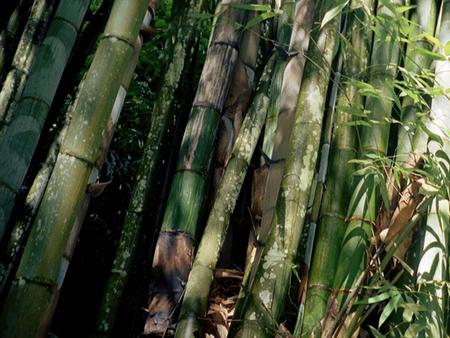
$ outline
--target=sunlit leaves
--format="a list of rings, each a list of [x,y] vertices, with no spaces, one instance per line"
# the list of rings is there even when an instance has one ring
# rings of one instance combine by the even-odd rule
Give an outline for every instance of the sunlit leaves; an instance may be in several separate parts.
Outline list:
[[[349,0],[347,0],[342,3],[327,11],[323,17],[320,28],[322,29],[325,25],[338,16],[347,5],[349,2]]]

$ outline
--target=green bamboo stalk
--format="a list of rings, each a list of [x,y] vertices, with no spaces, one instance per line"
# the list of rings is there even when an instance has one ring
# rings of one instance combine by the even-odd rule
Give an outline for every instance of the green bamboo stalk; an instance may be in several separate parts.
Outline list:
[[[447,300],[445,283],[448,279],[448,242],[449,218],[450,210],[448,196],[443,196],[439,194],[433,200],[426,224],[422,252],[417,271],[418,303],[428,310],[419,314],[417,320],[425,329],[419,333],[419,337],[447,337],[446,331]],[[430,115],[427,125],[429,130],[442,140],[442,144],[430,138],[428,142],[428,153],[436,159],[436,165],[444,167],[447,173],[450,168],[450,164],[438,156],[439,151],[450,154],[450,100],[446,94],[433,98]],[[435,75],[436,86],[447,91],[450,87],[450,62],[448,58],[436,62]],[[442,14],[438,36],[443,47],[450,42],[450,1],[446,0],[442,4]],[[445,51],[441,49],[440,53],[445,56]]]
[[[419,47],[430,51],[431,47],[427,40],[422,39],[415,41],[416,37],[424,32],[434,37],[435,32],[437,15],[436,11],[436,1],[432,0],[419,0],[410,20],[412,21],[411,30],[409,36],[413,41],[407,45],[404,69],[414,77],[414,74],[421,75],[425,69],[430,69],[432,61],[431,57],[417,51]],[[406,96],[402,102],[402,114],[401,118],[402,122],[399,129],[396,153],[396,161],[407,168],[411,167],[425,150],[425,144],[417,140],[421,129],[417,127],[418,120],[416,115],[422,111],[422,105],[417,104],[412,97]],[[419,148],[422,144],[422,149]]]
[[[271,153],[267,155],[275,161],[269,165],[264,190],[264,198],[262,207],[261,224],[258,236],[258,241],[265,242],[270,231],[270,227],[282,178],[282,175],[288,154],[290,134],[294,123],[295,110],[299,91],[302,79],[305,62],[305,54],[308,48],[310,32],[314,15],[312,13],[314,5],[313,1],[309,0],[296,2],[295,15],[293,22],[293,29],[290,38],[287,63],[284,68],[284,73],[282,79],[280,98],[277,103],[279,112],[274,113],[278,116],[273,142],[273,149]],[[248,259],[247,266],[245,273],[245,279],[250,278],[250,274],[254,275],[257,264],[252,264],[253,260],[259,261],[262,253],[262,247],[254,247],[253,251]],[[283,29],[279,28],[283,31],[287,30],[288,28]],[[278,62],[283,63],[280,59]],[[288,23],[285,19],[284,23]]]
[[[363,102],[351,80],[363,80],[365,70],[367,65],[370,40],[364,23],[367,23],[367,16],[363,9],[352,4],[351,12],[348,14],[351,21],[349,30],[350,40],[347,50],[342,49],[341,53],[345,54],[344,79],[348,78],[349,82],[344,82],[343,87],[339,93],[331,154],[328,167],[329,171],[320,211],[318,230],[313,259],[309,275],[307,296],[305,306],[305,315],[303,323],[298,322],[293,336],[310,336],[313,332],[316,337],[320,332],[320,321],[325,317],[331,287],[338,262],[337,260],[345,228],[345,218],[348,202],[351,196],[353,179],[352,174],[354,167],[347,162],[356,156],[356,131],[351,124],[353,120],[352,109],[359,109]],[[365,5],[370,7],[370,2],[366,1]]]
[[[417,282],[418,296],[418,304],[423,306],[428,310],[417,314],[416,322],[422,329],[417,337],[447,337],[447,333],[446,324],[447,320],[445,316],[446,312],[446,306],[448,298],[446,294],[445,282],[448,280],[448,255],[447,251],[448,239],[449,217],[449,201],[441,197],[437,197],[433,202],[427,217],[427,223],[425,228],[424,241],[422,249],[422,255],[419,262]]]
[[[10,17],[4,30],[0,34],[0,83],[3,83],[3,74],[8,65],[10,61],[11,55],[15,50],[20,30],[26,18],[26,15],[28,11],[29,1],[27,0],[18,1]]]
[[[274,72],[270,90],[271,94],[269,106],[269,111],[267,115],[264,132],[264,137],[262,149],[265,154],[271,158],[274,145],[275,135],[280,107],[283,82],[286,67],[291,57],[289,53],[292,51],[290,44],[294,20],[295,9],[297,1],[277,1],[279,8],[275,8],[275,11],[279,11],[281,14],[277,17],[278,21],[277,32],[277,37],[275,45],[275,49],[279,56],[274,68]]]
[[[42,45],[34,58],[34,63],[32,67],[16,110],[8,126],[4,126],[0,141],[0,239],[2,238],[8,221],[15,203],[16,198],[26,174],[36,147],[66,64],[68,60],[82,22],[89,5],[89,0],[63,0],[58,7]]]
[[[339,20],[340,14],[321,27],[316,27],[312,36],[307,59],[312,61],[306,63],[297,105],[294,125],[289,147],[289,154],[284,172],[276,209],[272,223],[272,230],[265,246],[262,260],[259,265],[256,277],[252,284],[244,286],[248,294],[238,300],[236,310],[238,319],[243,318],[242,326],[233,332],[231,336],[254,337],[273,336],[276,329],[276,322],[280,317],[289,285],[293,262],[296,255],[303,224],[318,153],[326,95],[332,62],[337,44]],[[322,20],[325,13],[338,4],[335,1],[316,5],[317,20]]]
[[[55,0],[35,0],[31,9],[31,13],[26,24],[14,56],[11,69],[7,75],[0,93],[0,123],[4,123],[8,124],[11,116],[15,109],[15,101],[20,99],[24,86],[32,65],[34,61],[34,57],[39,44],[42,40],[55,3]]]
[[[336,290],[330,301],[337,302],[338,309],[343,303],[347,294],[344,290],[350,290],[364,271],[367,260],[367,249],[372,232],[372,226],[376,220],[378,200],[381,196],[374,175],[365,175],[360,178],[352,195],[347,214],[348,221],[343,240],[337,268],[333,283]],[[375,122],[361,128],[361,156],[366,156],[371,154],[375,156],[386,156],[389,133],[389,125],[384,119],[390,117],[394,95],[393,81],[396,76],[400,48],[399,43],[394,37],[388,41],[375,34],[374,43],[371,54],[371,65],[370,84],[379,91],[378,95],[367,97],[365,105],[365,109],[369,111],[368,119]],[[385,7],[379,4],[378,13],[393,18],[395,14]],[[387,28],[396,29],[390,25],[384,25],[377,24],[377,28],[387,34],[392,34]],[[392,5],[400,5],[400,1],[393,1]],[[334,330],[335,326],[331,326]]]
[[[12,270],[16,264],[22,252],[33,220],[36,215],[39,206],[45,191],[56,161],[60,146],[66,131],[67,124],[61,130],[59,134],[50,147],[46,158],[44,162],[35,177],[25,200],[23,210],[17,221],[14,222],[9,240],[2,252],[0,258],[0,294],[5,292],[5,288]]]
[[[174,105],[174,96],[182,78],[182,74],[190,65],[195,44],[198,39],[199,27],[196,17],[200,14],[204,6],[204,1],[191,1],[187,2],[188,12],[180,17],[180,22],[175,34],[175,43],[171,48],[173,52],[172,60],[169,65],[161,88],[153,108],[152,122],[137,175],[137,180],[124,223],[121,237],[111,271],[111,275],[108,281],[98,315],[96,333],[100,335],[107,336],[111,334],[123,291],[126,285],[138,244],[142,229],[144,217],[148,210],[148,204],[150,197],[154,190],[154,183],[157,172],[157,165],[160,161],[162,156],[160,149],[161,142],[165,139],[167,132],[176,112]]]
[[[214,275],[215,270],[226,235],[231,216],[233,212],[243,183],[266,116],[270,96],[268,89],[272,73],[274,57],[272,57],[266,65],[258,87],[257,93],[245,118],[218,189],[217,196],[208,219],[190,275],[186,286],[184,298],[181,307],[178,326],[175,337],[195,337],[200,331],[198,318],[204,315],[207,309],[209,291]]]
[[[237,60],[242,28],[246,15],[245,11],[234,8],[230,5],[238,1],[226,1],[217,20],[200,79],[197,91],[179,152],[175,175],[172,184],[160,234],[157,241],[152,268],[155,277],[150,290],[149,311],[149,319],[144,330],[148,334],[154,330],[158,331],[169,326],[177,303],[181,298],[193,259],[194,241],[197,231],[197,224],[201,207],[204,201],[206,178],[211,160],[217,130],[225,101],[227,97],[232,78],[233,71]],[[178,250],[176,259],[173,259],[173,250]]]
[[[223,114],[222,121],[219,126],[217,145],[214,152],[214,174],[212,190],[210,196],[213,201],[228,160],[239,132],[253,92],[255,74],[260,36],[259,24],[245,31],[243,35],[238,58],[234,71],[233,78],[229,94],[223,109]],[[249,14],[249,21],[260,13],[256,11]],[[262,4],[262,0],[257,1]]]
[[[71,230],[82,203],[88,181],[96,162],[98,150],[102,144],[102,134],[107,130],[107,123],[110,117],[120,85],[124,73],[128,68],[137,37],[149,0],[131,2],[124,0],[116,0],[102,38],[74,106],[72,119],[63,142],[59,155],[35,220],[12,286],[5,303],[0,320],[0,330],[2,337],[20,337],[41,336],[46,334],[46,320],[61,286],[68,263],[64,257],[64,253]],[[23,318],[28,318],[24,323]]]

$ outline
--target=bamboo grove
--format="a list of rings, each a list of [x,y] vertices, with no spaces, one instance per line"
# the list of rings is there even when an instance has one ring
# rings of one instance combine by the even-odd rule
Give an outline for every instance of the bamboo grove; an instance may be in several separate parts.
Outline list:
[[[450,186],[450,0],[226,0],[17,0],[3,2],[0,16],[0,337],[6,337],[364,337],[446,337],[450,336],[449,258]]]

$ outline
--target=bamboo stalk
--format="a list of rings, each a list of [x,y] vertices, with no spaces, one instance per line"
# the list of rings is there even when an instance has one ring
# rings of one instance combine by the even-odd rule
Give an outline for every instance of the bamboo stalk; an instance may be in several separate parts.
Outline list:
[[[258,241],[265,242],[270,231],[270,227],[282,178],[282,175],[288,154],[289,141],[294,119],[298,95],[302,79],[305,62],[305,54],[308,48],[310,32],[314,15],[312,14],[314,5],[313,1],[308,0],[304,0],[296,3],[295,14],[292,33],[290,37],[288,55],[282,78],[281,91],[276,114],[278,119],[273,141],[273,149],[272,154],[266,154],[274,160],[270,165],[264,165],[255,172],[255,175],[267,175],[264,180],[262,189],[261,224],[258,237]],[[251,262],[259,262],[264,247],[254,246],[246,265],[245,279],[254,277],[258,263],[254,264]],[[280,57],[279,63],[284,63],[285,61]],[[256,242],[255,238],[252,242]]]
[[[253,337],[264,337],[273,335],[283,308],[286,294],[289,287],[292,266],[301,234],[319,146],[322,126],[323,113],[331,66],[337,44],[337,32],[339,24],[339,14],[323,26],[314,31],[308,51],[306,64],[297,104],[295,119],[289,146],[289,153],[282,181],[276,209],[272,223],[272,230],[264,249],[263,257],[260,263],[253,283],[245,286],[247,294],[238,300],[236,310],[238,318],[243,318],[242,327],[232,333],[232,336]],[[329,2],[322,4],[316,4],[317,17],[320,21],[328,10],[336,6],[337,2]]]
[[[2,30],[0,29],[1,33],[0,34],[0,83],[3,83],[3,77],[5,69],[7,68],[11,60],[10,60],[18,42],[18,36],[26,18],[28,12],[29,0],[15,1],[18,2],[14,5],[16,6],[12,5],[13,10],[10,17],[8,18],[6,27]],[[13,1],[8,3],[13,4]]]
[[[238,58],[235,68],[229,94],[224,106],[222,120],[219,126],[217,145],[214,152],[214,174],[212,192],[210,196],[213,202],[219,185],[232,150],[237,138],[253,92],[254,86],[255,71],[260,37],[259,24],[245,31],[243,35]],[[249,13],[249,20],[257,16],[258,12]],[[257,1],[262,4],[262,0]]]
[[[417,323],[424,325],[426,329],[419,332],[419,337],[431,336],[436,337],[447,337],[446,331],[447,299],[445,283],[448,279],[448,242],[449,218],[450,209],[449,204],[449,196],[444,196],[440,193],[433,200],[427,219],[424,235],[424,242],[422,248],[422,252],[417,271],[418,303],[425,307],[428,311],[418,314]],[[436,166],[445,168],[448,182],[448,171],[450,167],[449,163],[437,156],[439,151],[450,154],[450,142],[449,138],[450,124],[450,100],[446,94],[433,98],[430,115],[427,125],[429,131],[441,139],[442,143],[430,138],[428,142],[428,153],[435,158]],[[435,75],[436,86],[447,91],[450,87],[450,63],[448,57],[444,60],[436,62]],[[450,42],[450,1],[446,0],[442,4],[442,16],[438,36],[443,47]],[[445,56],[443,49],[440,53]]]
[[[411,18],[412,26],[412,30],[409,36],[413,41],[407,45],[404,69],[414,77],[414,74],[421,75],[425,69],[430,69],[432,61],[431,57],[417,51],[419,47],[430,51],[431,47],[427,41],[423,39],[415,41],[416,37],[425,32],[431,36],[435,34],[437,14],[436,11],[436,1],[432,0],[419,0]],[[424,142],[420,142],[418,138],[421,131],[417,126],[418,122],[417,114],[423,110],[423,105],[419,105],[412,97],[406,96],[402,102],[402,123],[399,128],[396,155],[396,160],[407,168],[413,167],[419,156],[426,150]]]
[[[289,48],[286,61],[280,60],[281,64],[285,62],[282,78],[280,97],[277,107],[273,111],[277,117],[275,134],[273,135],[273,148],[272,152],[266,155],[274,160],[270,165],[265,165],[258,170],[267,171],[263,189],[263,197],[261,215],[261,227],[259,233],[259,241],[265,242],[270,231],[270,226],[275,208],[284,168],[288,154],[289,143],[292,127],[294,123],[295,108],[297,104],[297,99],[302,79],[305,62],[305,54],[308,48],[310,32],[313,18],[314,2],[309,0],[305,0],[296,3],[295,14],[293,22],[293,28],[289,43]],[[262,251],[262,247],[256,247],[249,260],[255,259],[259,261]],[[249,268],[245,270],[248,276],[252,265],[248,263]]]
[[[102,133],[107,130],[107,123],[110,117],[114,119],[117,113],[113,108],[123,75],[128,68],[133,53],[137,35],[143,20],[148,1],[144,0],[133,2],[122,0],[116,0],[102,38],[73,109],[73,116],[37,215],[14,281],[5,303],[0,320],[0,332],[3,337],[21,337],[42,336],[46,334],[47,319],[52,311],[53,301],[56,297],[63,281],[68,262],[63,256],[71,233],[71,228],[80,209],[87,184],[92,173],[96,174],[95,164],[98,158],[97,154],[102,145]],[[26,323],[21,320],[27,318]]]
[[[239,2],[233,1],[223,1],[221,12],[216,22],[195,98],[184,135],[171,188],[160,234],[157,241],[152,268],[154,276],[150,289],[149,316],[144,331],[148,334],[153,332],[157,333],[170,326],[175,308],[182,296],[184,287],[193,261],[194,241],[197,231],[197,224],[201,207],[204,201],[206,177],[211,159],[217,129],[225,101],[227,97],[238,55],[238,50],[241,38],[241,26],[244,22],[246,15],[245,11],[239,10],[228,5]],[[174,249],[179,254],[173,256]]]
[[[290,44],[294,22],[294,17],[296,6],[298,1],[281,1],[277,3],[279,7],[274,9],[282,14],[277,18],[277,37],[275,45],[275,50],[279,56],[274,68],[274,72],[270,90],[271,94],[269,106],[269,110],[267,116],[264,131],[264,136],[262,150],[268,157],[272,158],[272,153],[274,145],[275,136],[280,108],[284,75],[288,63],[292,57],[289,53],[292,53],[294,48]],[[293,53],[297,53],[300,51],[296,51]]]
[[[345,228],[345,215],[352,190],[353,179],[352,174],[354,167],[347,162],[356,156],[356,129],[350,124],[353,120],[352,111],[362,106],[363,101],[355,86],[351,84],[352,80],[363,80],[365,75],[364,71],[367,64],[370,41],[364,23],[368,21],[363,9],[352,5],[349,15],[351,21],[349,31],[351,46],[340,51],[345,55],[344,77],[350,80],[344,83],[338,98],[333,140],[331,147],[331,155],[328,166],[330,172],[326,180],[326,185],[320,210],[318,230],[313,259],[309,276],[305,307],[305,315],[303,323],[297,322],[294,336],[310,336],[314,331],[314,335],[320,334],[320,321],[325,317],[331,287],[338,262],[337,260]],[[367,6],[371,5],[366,1]]]
[[[8,221],[15,203],[16,198],[26,174],[43,128],[60,80],[74,44],[80,27],[90,2],[86,0],[63,0],[57,10],[42,45],[38,50],[27,81],[24,85],[22,96],[8,126],[3,127],[3,133],[0,138],[0,209],[0,239],[2,238]]]
[[[65,125],[51,145],[45,160],[35,177],[25,200],[23,209],[24,211],[14,223],[9,240],[1,254],[0,263],[0,294],[4,293],[8,282],[8,279],[22,252],[34,218],[36,214],[49,180],[55,164],[61,143],[66,131],[67,125]]]
[[[189,67],[199,31],[196,16],[200,14],[204,5],[204,1],[187,1],[188,12],[181,16],[175,39],[172,60],[168,67],[161,89],[154,105],[151,125],[137,177],[136,183],[124,223],[121,237],[101,305],[97,321],[97,334],[107,336],[111,334],[123,291],[126,285],[136,252],[138,241],[142,231],[144,217],[148,210],[150,197],[154,190],[154,183],[157,172],[157,164],[161,161],[162,154],[160,150],[161,142],[165,139],[169,125],[173,122],[174,114],[174,95],[179,85],[184,71]]]
[[[15,111],[15,104],[21,95],[31,67],[34,61],[34,57],[37,48],[42,40],[56,0],[35,0],[31,9],[31,13],[29,17],[16,50],[12,63],[12,68],[7,75],[0,93],[0,123],[4,124],[8,124],[12,113]]]
[[[270,95],[268,89],[272,73],[274,57],[268,61],[258,86],[257,93],[245,118],[221,181],[215,201],[208,219],[190,275],[186,286],[184,298],[181,307],[178,326],[175,337],[195,337],[200,331],[198,318],[204,315],[207,308],[209,291],[214,275],[215,270],[226,235],[231,216],[233,212],[243,183],[265,119]]]
[[[347,225],[343,240],[333,285],[336,291],[329,302],[338,308],[344,303],[347,296],[346,290],[352,290],[365,268],[367,261],[367,250],[372,232],[372,227],[376,219],[378,200],[381,197],[375,175],[365,175],[360,178],[350,200],[347,216]],[[394,95],[393,81],[396,76],[400,48],[399,43],[393,36],[390,41],[386,41],[379,35],[375,34],[374,43],[371,54],[370,79],[370,84],[379,91],[379,95],[367,97],[365,105],[365,109],[369,111],[368,119],[373,122],[368,126],[363,126],[361,132],[361,157],[371,154],[377,156],[386,156],[389,132],[389,125],[385,120],[386,116],[390,118]],[[382,5],[379,6],[377,15],[382,15],[394,17],[394,13]],[[330,324],[333,320],[331,310],[323,327],[336,329],[335,324]],[[376,28],[390,35],[389,26],[377,24]],[[393,6],[402,2],[393,1]],[[329,337],[333,332],[327,332]]]

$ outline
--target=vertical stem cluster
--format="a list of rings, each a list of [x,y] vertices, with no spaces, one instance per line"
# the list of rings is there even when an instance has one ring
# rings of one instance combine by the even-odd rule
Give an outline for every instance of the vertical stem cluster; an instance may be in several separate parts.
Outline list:
[[[209,291],[214,275],[215,268],[217,264],[222,246],[225,239],[231,215],[234,210],[242,185],[265,119],[269,98],[268,91],[273,65],[273,57],[266,66],[258,87],[257,93],[245,118],[220,184],[215,201],[207,222],[187,284],[183,302],[181,307],[180,320],[175,337],[195,337],[200,330],[198,318],[205,314],[207,307]]]
[[[448,296],[446,293],[447,289],[444,284],[448,279],[448,239],[450,206],[449,197],[439,193],[433,199],[425,227],[421,258],[419,262],[417,274],[417,283],[419,293],[418,302],[428,310],[420,313],[417,319],[418,323],[426,328],[420,332],[420,337],[443,337],[447,335],[446,329]],[[447,181],[450,163],[438,155],[440,151],[450,155],[450,142],[449,138],[450,124],[450,100],[447,95],[441,95],[433,98],[429,120],[427,122],[427,128],[440,139],[442,143],[430,138],[428,142],[428,153],[435,159],[437,167],[447,174]],[[436,61],[435,74],[436,86],[447,92],[450,88],[450,62],[447,55],[441,51],[446,60]],[[442,5],[442,13],[438,36],[443,47],[450,42],[450,1],[446,0]]]
[[[280,316],[284,306],[284,302],[289,285],[295,257],[302,229],[319,146],[326,95],[333,57],[336,49],[339,20],[339,16],[334,18],[313,33],[307,55],[307,61],[297,103],[295,120],[290,141],[287,161],[282,180],[276,208],[272,223],[271,233],[265,245],[262,259],[257,269],[255,279],[250,279],[250,283],[245,286],[247,294],[240,298],[237,305],[237,316],[243,318],[242,324],[232,334],[245,337],[264,337],[273,336],[276,329],[276,323]],[[322,19],[326,11],[336,6],[337,2],[322,3],[316,4],[318,22]]]
[[[338,259],[341,243],[345,229],[345,218],[348,204],[352,191],[353,173],[353,166],[347,162],[356,156],[356,129],[350,124],[353,120],[352,112],[360,108],[363,102],[362,98],[351,80],[363,80],[367,64],[370,40],[364,23],[367,23],[367,15],[362,8],[352,7],[347,19],[351,21],[348,29],[351,45],[347,45],[347,49],[341,49],[345,62],[343,73],[344,82],[337,101],[333,141],[331,148],[331,155],[328,166],[329,173],[325,183],[326,187],[323,197],[320,212],[317,238],[315,244],[314,254],[308,282],[308,288],[305,309],[305,315],[301,331],[302,336],[310,336],[313,331],[316,336],[320,331],[321,321],[325,315],[336,268],[338,264]]]
[[[137,179],[124,223],[116,254],[101,305],[97,321],[97,333],[101,335],[107,335],[111,334],[124,289],[126,285],[142,230],[144,217],[149,208],[148,203],[153,190],[157,166],[161,159],[161,143],[164,139],[175,115],[174,96],[184,73],[191,64],[190,62],[199,33],[198,24],[196,17],[200,14],[205,1],[192,1],[186,1],[187,13],[180,16],[180,20],[174,34],[175,43],[171,46],[172,52],[172,60],[169,65],[153,109],[150,129],[137,175]]]
[[[50,25],[44,41],[37,51],[29,76],[24,85],[23,93],[14,110],[8,125],[3,127],[3,132],[0,139],[0,239],[3,236],[6,226],[15,203],[15,199],[26,174],[41,134],[42,130],[67,62],[76,39],[82,22],[89,5],[89,0],[62,0]]]
[[[49,315],[53,310],[54,301],[63,282],[68,263],[64,255],[72,228],[82,204],[89,177],[96,174],[95,164],[100,158],[98,152],[102,145],[103,134],[107,132],[107,123],[110,118],[114,119],[116,112],[113,108],[122,81],[123,73],[127,70],[135,48],[136,39],[148,5],[148,0],[142,0],[131,2],[124,0],[116,0],[102,38],[73,108],[73,116],[62,145],[52,174],[35,220],[12,286],[5,303],[0,319],[0,330],[2,337],[28,337],[36,335],[40,336],[46,333]],[[24,323],[23,318],[28,318]]]
[[[206,178],[212,158],[216,134],[225,101],[228,95],[234,69],[238,56],[238,51],[242,33],[242,26],[246,17],[246,12],[233,7],[232,4],[239,1],[223,1],[220,14],[215,25],[214,30],[183,139],[180,150],[161,230],[157,241],[152,269],[154,276],[154,280],[150,289],[149,316],[144,331],[148,333],[163,331],[168,327],[176,305],[181,299],[186,281],[193,261],[194,243],[200,211],[204,201]],[[172,252],[177,252],[175,258]]]
[[[10,118],[14,111],[15,101],[19,99],[22,93],[27,76],[34,61],[36,50],[42,39],[52,12],[55,0],[35,0],[33,4],[32,8],[12,62],[12,66],[7,75],[0,93],[0,124],[8,124]]]

